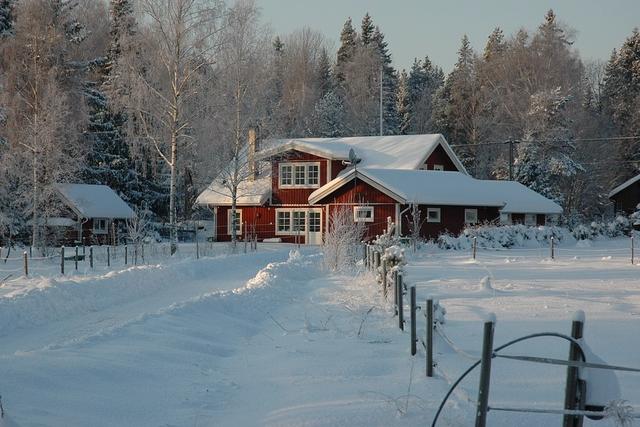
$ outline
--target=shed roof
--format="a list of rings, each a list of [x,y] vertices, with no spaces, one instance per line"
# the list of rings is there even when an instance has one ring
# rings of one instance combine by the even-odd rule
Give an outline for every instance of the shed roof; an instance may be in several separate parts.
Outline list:
[[[637,182],[640,181],[640,174],[626,181],[612,190],[611,191],[608,196],[610,198]]]
[[[62,198],[69,206],[73,210],[84,218],[96,218],[129,219],[135,217],[134,211],[109,187],[105,185],[79,184],[56,184],[57,189]]]

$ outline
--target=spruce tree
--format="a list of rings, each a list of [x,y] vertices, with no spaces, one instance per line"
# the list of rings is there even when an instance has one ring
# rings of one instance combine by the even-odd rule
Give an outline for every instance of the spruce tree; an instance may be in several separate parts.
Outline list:
[[[411,115],[410,106],[409,78],[405,70],[402,70],[398,81],[397,104],[396,108],[400,120],[398,132],[399,134],[404,135],[408,134],[410,130]]]
[[[13,24],[14,18],[13,14],[14,0],[0,0],[0,40],[2,37],[6,37],[12,34],[13,30]]]
[[[398,84],[398,77],[396,72],[392,65],[391,55],[389,52],[387,43],[384,38],[384,35],[376,25],[372,38],[372,40],[377,50],[380,60],[382,69],[383,105],[383,135],[393,135],[398,133],[400,121],[396,107],[396,96]]]
[[[371,16],[367,12],[362,21],[361,25],[361,29],[360,40],[363,46],[368,46],[373,39],[375,28]]]
[[[488,62],[492,61],[495,57],[499,56],[504,53],[507,47],[504,38],[504,33],[500,28],[496,27],[493,31],[488,38],[487,43],[484,50],[483,59]]]
[[[351,18],[348,18],[343,27],[340,37],[341,44],[337,52],[336,71],[335,73],[336,81],[340,83],[344,82],[344,73],[343,68],[352,60],[356,50],[357,34],[353,27]]]
[[[328,53],[325,47],[321,50],[320,57],[318,63],[318,85],[320,90],[319,97],[320,98],[324,97],[327,93],[333,89],[333,84],[331,70],[331,65]]]

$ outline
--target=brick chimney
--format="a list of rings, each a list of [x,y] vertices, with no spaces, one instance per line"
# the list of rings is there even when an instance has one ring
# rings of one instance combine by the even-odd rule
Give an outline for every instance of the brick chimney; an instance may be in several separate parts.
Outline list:
[[[253,127],[248,130],[248,150],[249,176],[249,180],[255,180],[258,174],[258,170],[256,158],[256,153],[259,149],[258,139],[257,136],[256,129]]]

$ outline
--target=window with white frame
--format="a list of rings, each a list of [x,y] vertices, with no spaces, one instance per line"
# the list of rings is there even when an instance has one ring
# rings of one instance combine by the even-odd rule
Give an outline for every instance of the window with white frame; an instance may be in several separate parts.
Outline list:
[[[510,225],[511,223],[511,214],[509,213],[500,213],[500,222],[501,224]]]
[[[465,223],[468,224],[477,224],[478,222],[478,213],[477,209],[465,209]]]
[[[438,171],[444,171],[444,165],[440,164],[434,164],[433,166],[433,170]]]
[[[525,225],[530,226],[534,226],[538,223],[537,222],[536,214],[525,214],[525,218],[524,221]]]
[[[320,163],[316,162],[302,162],[300,163],[283,163],[279,165],[279,186],[283,188],[319,188]]]
[[[374,222],[374,208],[371,206],[354,206],[354,222]]]
[[[306,231],[306,211],[287,209],[276,209],[276,234],[281,235],[304,234]]]
[[[427,222],[430,223],[437,223],[441,222],[441,209],[439,208],[428,208],[427,211]]]
[[[108,231],[108,219],[104,218],[94,218],[93,221],[93,233],[96,234],[106,234]]]
[[[242,209],[236,209],[235,214],[235,223],[236,235],[242,235]],[[234,222],[232,218],[232,211],[230,208],[227,213],[227,234],[232,235],[233,226]]]

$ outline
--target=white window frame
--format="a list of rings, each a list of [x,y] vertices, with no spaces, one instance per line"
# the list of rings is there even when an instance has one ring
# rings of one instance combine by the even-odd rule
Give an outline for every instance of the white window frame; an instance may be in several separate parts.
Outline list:
[[[242,235],[243,227],[242,213],[242,209],[236,209],[236,213],[239,217],[239,221],[238,221],[236,229],[237,229],[236,233],[237,237]],[[232,209],[227,210],[227,234],[231,236],[232,234],[232,224],[231,217]]]
[[[441,208],[427,208],[427,222],[430,223],[440,223],[441,221]],[[430,216],[431,211],[437,213],[437,218],[432,219]]]
[[[500,213],[500,224],[507,225],[511,225],[512,223],[511,214],[509,213]]]
[[[524,219],[524,225],[529,226],[536,226],[537,224],[537,215],[535,214],[525,214]]]
[[[444,171],[444,165],[440,164],[434,164],[433,166],[433,170],[436,171]]]
[[[354,222],[374,222],[374,207],[372,206],[354,206],[353,209],[353,214]],[[370,216],[361,217],[359,212],[370,212]]]
[[[287,208],[283,209],[275,209],[275,235],[285,235],[290,236],[301,235],[301,236],[305,235],[308,225],[308,220],[309,220],[306,209],[296,208]],[[280,222],[279,220],[280,214],[284,214],[288,214],[287,225],[287,230],[280,230]],[[295,225],[294,216],[297,214],[302,214],[304,219],[299,231]]]
[[[107,218],[94,218],[93,221],[93,228],[92,230],[93,234],[106,234],[108,233],[109,225],[109,219]],[[96,226],[100,223],[104,223],[104,227],[100,227]]]
[[[320,188],[320,162],[287,162],[279,164],[279,178],[278,180],[280,188]],[[283,168],[289,168],[290,172],[290,184],[283,183]],[[301,184],[297,179],[297,172],[299,168],[303,168],[303,181]],[[315,168],[318,172],[313,175],[314,180],[310,179],[310,171]]]
[[[465,209],[464,214],[464,218],[465,224],[477,224],[478,222],[478,209],[476,208],[471,208],[469,209]],[[468,216],[470,213],[474,218],[470,220]]]

